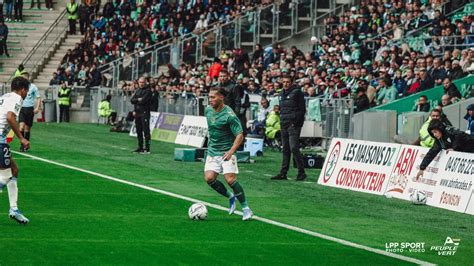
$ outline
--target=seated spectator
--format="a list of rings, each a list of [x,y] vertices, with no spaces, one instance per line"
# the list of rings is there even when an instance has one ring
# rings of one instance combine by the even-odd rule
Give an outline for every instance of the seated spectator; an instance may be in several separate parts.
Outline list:
[[[266,122],[267,117],[270,111],[269,108],[269,102],[266,98],[262,98],[260,102],[260,106],[257,114],[257,118],[254,122],[252,126],[252,130],[251,134],[260,135],[264,135],[265,128]]]
[[[354,113],[357,113],[366,110],[370,108],[370,104],[369,99],[366,94],[365,89],[366,88],[361,87],[357,89],[357,97],[354,101]]]
[[[456,101],[461,99],[462,97],[461,93],[459,91],[455,85],[453,84],[449,78],[445,78],[443,82],[444,89],[444,93],[450,97],[452,103],[454,103]]]
[[[467,128],[466,133],[472,135],[470,136],[474,136],[474,104],[469,104],[466,109],[467,111],[466,115],[464,117],[465,120],[467,120]]]
[[[425,95],[421,95],[419,99],[417,104],[414,107],[412,111],[423,112],[429,112],[430,108],[430,103],[428,101],[426,96]]]
[[[417,92],[426,91],[424,90],[432,89],[434,86],[434,82],[432,78],[430,77],[425,68],[421,68],[419,71],[420,75],[420,85],[418,89],[417,88]]]
[[[273,140],[280,139],[280,132],[281,128],[280,121],[280,110],[279,105],[275,105],[272,112],[268,115],[266,120],[265,135],[267,139],[267,140],[271,141]]]
[[[398,92],[394,86],[392,86],[391,81],[384,77],[380,78],[379,79],[379,85],[377,95],[377,102],[380,104],[385,104],[393,101],[397,99],[397,96]]]
[[[445,107],[451,104],[452,103],[451,101],[451,97],[449,95],[445,94],[441,97],[441,106],[444,107]]]

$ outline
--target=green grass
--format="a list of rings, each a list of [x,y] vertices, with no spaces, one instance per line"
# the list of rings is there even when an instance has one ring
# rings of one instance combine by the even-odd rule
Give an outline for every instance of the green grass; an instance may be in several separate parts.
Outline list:
[[[228,216],[226,212],[210,209],[208,222],[192,222],[187,217],[188,202],[29,159],[14,154],[21,169],[20,186],[20,205],[32,222],[24,228],[6,219],[7,205],[6,193],[0,194],[0,211],[5,214],[5,219],[0,219],[0,225],[3,229],[0,238],[0,247],[8,246],[9,251],[0,257],[0,264],[54,263],[59,264],[121,263],[204,264],[310,264],[385,265],[402,264],[402,261],[344,246],[256,221],[245,223],[237,216]],[[428,249],[423,253],[400,253],[404,255],[443,265],[473,265],[473,216],[425,206],[415,206],[405,201],[321,186],[316,183],[319,171],[315,170],[308,171],[310,182],[282,181],[270,181],[269,177],[278,172],[282,154],[267,151],[255,164],[239,164],[239,180],[245,189],[250,206],[260,216],[382,250],[387,242],[424,242]],[[173,161],[173,144],[153,142],[151,155],[137,155],[130,152],[136,145],[136,140],[125,134],[110,133],[105,126],[93,125],[36,123],[33,128],[31,154],[59,162],[225,206],[226,200],[211,190],[203,180],[203,162],[189,163]],[[428,248],[432,245],[443,245],[447,236],[461,239],[458,252],[452,257],[439,256]],[[17,149],[19,144],[13,143],[12,149]],[[293,169],[289,176],[297,176]]]

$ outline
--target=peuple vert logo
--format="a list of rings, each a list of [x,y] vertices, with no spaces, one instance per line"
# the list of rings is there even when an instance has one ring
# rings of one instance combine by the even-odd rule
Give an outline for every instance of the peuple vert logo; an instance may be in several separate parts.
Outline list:
[[[430,251],[435,251],[440,256],[451,256],[455,255],[456,252],[459,247],[461,239],[459,239],[453,238],[448,236],[442,246],[431,246]]]
[[[331,177],[336,167],[340,153],[341,148],[341,144],[339,140],[334,146],[329,155],[328,154],[328,159],[324,168],[324,175],[323,179],[324,183],[327,183]]]

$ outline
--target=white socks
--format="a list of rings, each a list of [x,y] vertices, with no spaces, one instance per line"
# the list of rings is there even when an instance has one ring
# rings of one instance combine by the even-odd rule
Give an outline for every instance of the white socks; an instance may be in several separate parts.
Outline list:
[[[14,210],[16,210],[18,209],[17,205],[18,197],[18,192],[17,179],[16,177],[12,177],[10,181],[7,184],[9,198],[10,208]]]

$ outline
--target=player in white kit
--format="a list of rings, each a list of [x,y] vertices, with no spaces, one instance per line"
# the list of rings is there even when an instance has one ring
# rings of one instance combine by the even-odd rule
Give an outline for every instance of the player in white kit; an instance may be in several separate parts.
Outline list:
[[[23,103],[23,100],[27,95],[30,83],[28,80],[22,77],[17,77],[12,80],[11,87],[12,92],[4,94],[0,98],[0,193],[4,187],[7,187],[10,205],[9,216],[21,224],[26,224],[30,221],[20,212],[17,205],[18,197],[18,188],[17,184],[18,168],[11,156],[10,146],[7,142],[7,136],[10,130],[11,129],[18,138],[21,144],[25,149],[29,149],[29,142],[21,133],[17,124],[17,119]]]

